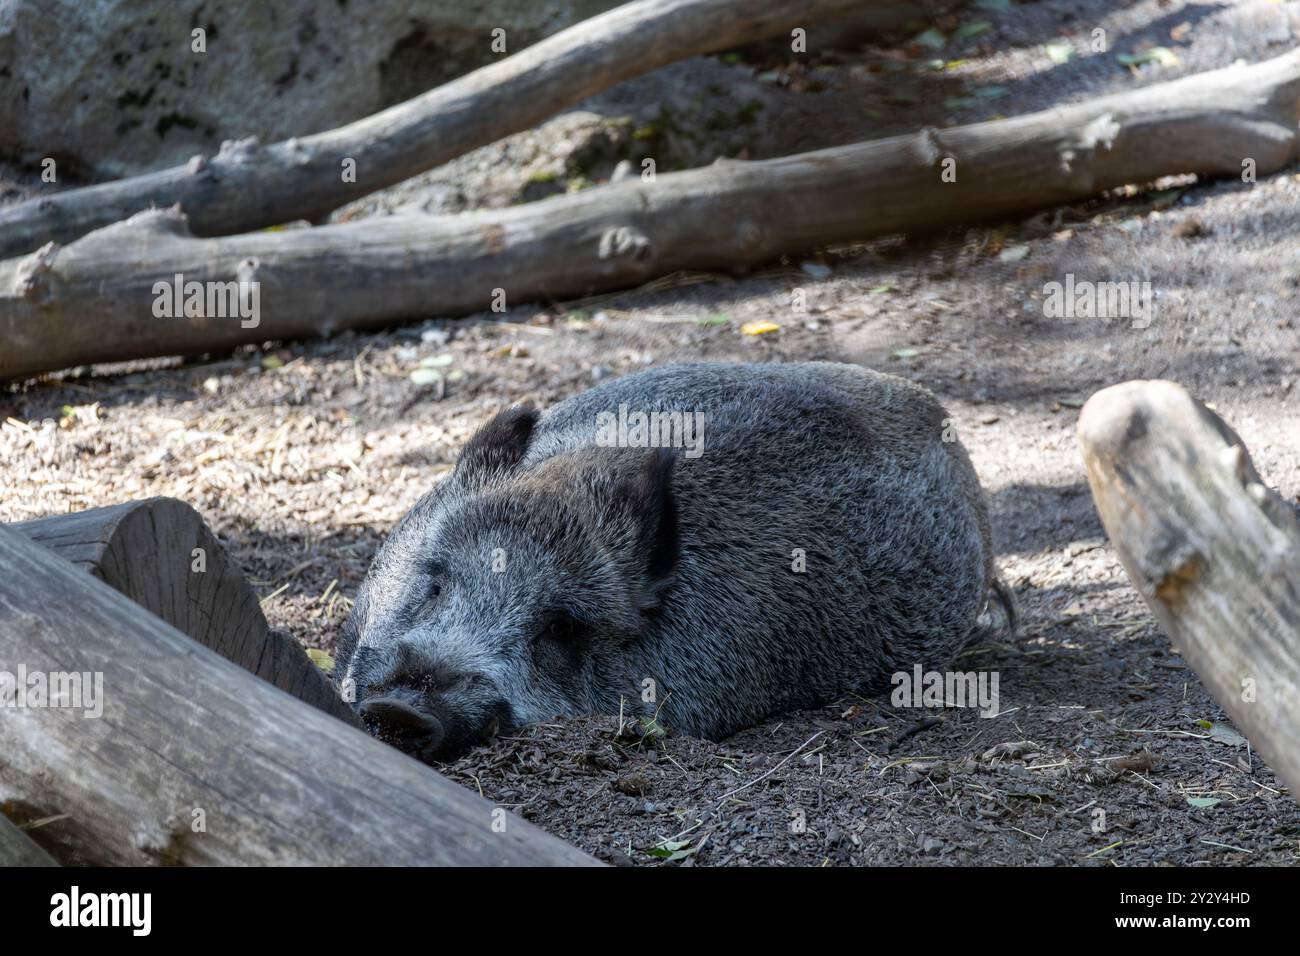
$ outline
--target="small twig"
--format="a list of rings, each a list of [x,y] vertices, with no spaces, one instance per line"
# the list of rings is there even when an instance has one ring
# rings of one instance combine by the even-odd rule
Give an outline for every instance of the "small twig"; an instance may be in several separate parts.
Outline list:
[[[940,715],[933,715],[916,722],[903,729],[890,740],[886,746],[886,752],[891,751],[904,741],[917,734],[943,723],[946,717]]]
[[[818,731],[802,744],[783,759],[776,765],[753,780],[728,792],[718,799],[719,804],[738,793],[762,781],[786,764],[796,755],[825,731]]]

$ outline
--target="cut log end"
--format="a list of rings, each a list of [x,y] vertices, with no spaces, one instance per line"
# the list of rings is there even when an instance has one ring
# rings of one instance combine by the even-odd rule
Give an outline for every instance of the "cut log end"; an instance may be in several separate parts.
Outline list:
[[[1137,380],[1101,390],[1088,401],[1079,417],[1078,434],[1096,507],[1128,576],[1170,638],[1214,696],[1295,793],[1300,786],[1300,554],[1300,536],[1292,509],[1262,482],[1239,435],[1217,415],[1174,382]]]
[[[269,629],[256,594],[195,510],[177,499],[162,497],[15,524],[13,528],[92,574],[193,639],[290,694],[349,723],[356,723],[350,707],[340,700],[330,680],[315,666],[290,636]]]

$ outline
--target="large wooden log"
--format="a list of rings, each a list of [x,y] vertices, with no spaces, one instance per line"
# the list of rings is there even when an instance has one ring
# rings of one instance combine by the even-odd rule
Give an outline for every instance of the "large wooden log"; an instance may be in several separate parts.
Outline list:
[[[48,854],[28,838],[0,811],[0,868],[9,867],[30,867],[34,866],[49,867],[58,865]]]
[[[584,21],[534,45],[404,103],[337,129],[261,147],[254,139],[227,143],[216,156],[194,158],[188,165],[133,178],[49,195],[0,209],[0,257],[28,252],[49,241],[66,242],[153,206],[181,205],[197,235],[218,235],[255,229],[298,219],[316,219],[353,200],[436,167],[471,150],[527,128],[619,82],[674,61],[766,38],[887,0],[638,0]],[[344,177],[344,162],[354,162],[355,177]]]
[[[415,865],[438,864],[589,864],[591,858],[439,776],[431,768],[259,680],[147,612],[91,575],[8,527],[0,530],[0,663],[13,674],[102,673],[101,717],[70,706],[16,708],[12,693],[0,711],[0,802],[10,814],[57,819],[29,832],[59,861],[95,864],[294,864]]]
[[[1104,524],[1129,577],[1171,639],[1214,696],[1295,795],[1300,795],[1300,534],[1293,509],[1264,485],[1239,437],[1220,418],[1173,382],[1137,381],[1111,387],[1094,394],[1081,413],[1078,430],[1093,496]]]
[[[351,708],[341,701],[331,681],[314,665],[291,636],[269,629],[256,594],[196,511],[178,499],[160,497],[17,523],[10,526],[79,566],[196,641],[301,700],[350,723],[357,722]]]
[[[886,139],[760,162],[724,162],[702,169],[625,182],[507,209],[451,217],[392,216],[314,229],[256,233],[215,239],[194,238],[178,212],[150,211],[58,247],[0,264],[0,381],[92,362],[221,351],[245,343],[383,326],[399,319],[468,313],[493,306],[501,289],[508,304],[632,286],[664,273],[688,269],[727,270],[824,245],[1000,217],[1085,198],[1109,188],[1185,171],[1240,176],[1246,158],[1264,175],[1296,159],[1300,116],[1299,50],[1260,64],[1234,67],[1023,117]],[[246,321],[209,303],[169,301],[168,290],[178,274],[188,283],[257,283],[257,308]]]

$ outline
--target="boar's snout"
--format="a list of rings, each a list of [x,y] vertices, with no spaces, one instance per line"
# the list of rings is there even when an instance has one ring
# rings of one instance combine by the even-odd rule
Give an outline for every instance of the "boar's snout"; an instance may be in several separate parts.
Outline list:
[[[361,696],[357,708],[369,732],[422,761],[454,759],[476,744],[513,725],[510,706],[497,689],[494,682],[483,676],[450,671],[442,667],[431,667],[417,672],[405,668],[383,681],[371,685]]]
[[[406,752],[424,759],[437,753],[446,738],[446,731],[443,721],[414,702],[395,696],[381,696],[362,701],[360,708],[363,718],[377,736],[387,740]]]

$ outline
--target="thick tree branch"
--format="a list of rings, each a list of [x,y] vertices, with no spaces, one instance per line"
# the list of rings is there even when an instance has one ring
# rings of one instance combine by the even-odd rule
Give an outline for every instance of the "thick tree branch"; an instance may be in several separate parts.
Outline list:
[[[13,379],[91,362],[219,351],[244,343],[378,327],[403,319],[464,314],[487,308],[500,288],[510,303],[632,286],[658,275],[684,269],[726,270],[823,245],[1009,216],[1085,198],[1107,189],[1185,172],[1238,176],[1248,160],[1262,176],[1296,159],[1300,95],[1300,50],[1257,65],[1232,67],[1085,103],[1009,119],[879,140],[761,162],[721,162],[707,168],[612,185],[503,210],[447,217],[393,216],[319,228],[201,239],[190,235],[177,212],[147,212],[61,247],[51,244],[30,256],[0,263],[0,379]],[[187,282],[258,282],[257,324],[196,307],[182,319],[155,317],[155,283],[172,283],[178,273]]]
[[[0,257],[29,252],[49,241],[64,243],[151,207],[181,206],[195,235],[210,236],[249,231],[298,219],[316,220],[344,204],[438,166],[469,151],[525,129],[617,83],[675,61],[762,39],[885,0],[638,0],[578,24],[517,53],[396,106],[334,130],[264,146],[251,139],[226,143],[216,156],[194,158],[187,165],[114,182],[54,194],[0,209]],[[343,181],[344,160],[355,160],[355,181]]]

